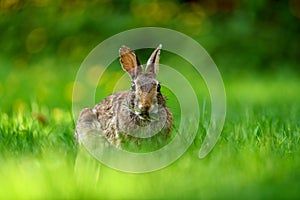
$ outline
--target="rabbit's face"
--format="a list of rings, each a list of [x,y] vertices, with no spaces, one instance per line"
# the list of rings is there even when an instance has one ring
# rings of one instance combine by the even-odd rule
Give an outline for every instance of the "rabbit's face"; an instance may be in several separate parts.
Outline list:
[[[129,93],[128,98],[128,108],[137,116],[142,120],[149,121],[157,119],[157,114],[159,111],[159,105],[164,106],[165,102],[164,98],[160,92],[160,83],[155,79],[158,72],[159,62],[159,57],[161,46],[160,44],[157,49],[151,55],[147,62],[145,73],[143,73],[143,68],[134,52],[129,48],[125,46],[122,46],[119,51],[120,55],[120,62],[123,68],[130,76],[132,80],[132,87]]]
[[[137,116],[145,120],[155,118],[156,115],[158,111],[158,107],[161,102],[162,104],[162,102],[158,100],[161,99],[160,86],[159,82],[146,74],[143,74],[139,76],[134,80],[133,80],[132,84],[131,93],[134,95],[130,98],[134,97],[134,105],[132,105]]]

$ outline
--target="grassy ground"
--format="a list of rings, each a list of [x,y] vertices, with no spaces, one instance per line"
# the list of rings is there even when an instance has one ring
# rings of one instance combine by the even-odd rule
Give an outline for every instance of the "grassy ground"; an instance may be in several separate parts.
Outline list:
[[[198,135],[186,153],[177,161],[170,166],[155,172],[143,174],[130,174],[119,172],[97,163],[86,155],[76,162],[76,155],[84,153],[78,151],[73,141],[74,123],[71,114],[71,100],[70,96],[76,69],[69,69],[58,68],[60,73],[44,64],[44,68],[36,67],[8,70],[1,68],[0,83],[0,195],[0,199],[57,198],[86,198],[125,199],[199,198],[204,199],[293,199],[299,198],[300,176],[300,96],[298,90],[300,81],[297,77],[287,78],[277,74],[266,77],[261,76],[254,78],[248,77],[241,79],[225,78],[225,84],[228,100],[228,111],[225,126],[220,139],[212,152],[203,160],[198,159],[197,155],[203,136]],[[202,121],[200,133],[204,133],[207,121]]]

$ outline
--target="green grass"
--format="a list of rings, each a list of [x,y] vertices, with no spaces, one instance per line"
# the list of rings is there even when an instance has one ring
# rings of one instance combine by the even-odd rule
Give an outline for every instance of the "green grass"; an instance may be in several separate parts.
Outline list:
[[[81,162],[77,163],[77,172],[75,173],[76,150],[72,138],[73,129],[72,120],[66,111],[64,115],[67,119],[43,125],[28,113],[23,113],[23,116],[17,115],[9,116],[1,113],[1,144],[0,171],[1,177],[0,184],[1,188],[0,197],[5,198],[84,198],[98,197],[111,198],[175,198],[184,197],[189,198],[193,197],[206,198],[246,198],[250,199],[265,198],[295,198],[299,195],[298,191],[300,174],[300,150],[299,115],[299,109],[292,110],[283,116],[280,108],[266,109],[262,112],[260,108],[251,110],[247,109],[239,109],[240,113],[235,119],[229,118],[226,123],[222,137],[211,154],[203,160],[196,158],[201,139],[196,139],[187,152],[177,161],[169,167],[155,172],[144,174],[129,174],[113,170],[103,165],[99,167],[92,159],[87,157],[81,158]]]
[[[22,73],[12,70],[1,73],[0,92],[1,99],[0,122],[0,199],[9,199],[73,198],[134,199],[191,198],[210,199],[295,199],[299,197],[300,177],[300,96],[297,90],[300,80],[296,78],[283,79],[276,75],[265,77],[239,79],[225,78],[225,84],[228,100],[227,116],[223,132],[213,151],[203,160],[198,159],[198,152],[208,123],[208,119],[201,120],[199,132],[193,143],[184,155],[173,164],[161,170],[144,174],[132,174],[116,171],[104,165],[100,165],[83,151],[78,149],[73,140],[74,123],[71,115],[70,100],[69,95],[76,69],[68,69],[56,74],[55,70],[46,68],[48,78],[39,77],[40,70],[39,66],[21,70]],[[209,109],[201,111],[204,116]],[[11,84],[15,84],[15,89],[10,88]],[[22,88],[27,88],[27,94]],[[56,84],[46,85],[52,82]]]

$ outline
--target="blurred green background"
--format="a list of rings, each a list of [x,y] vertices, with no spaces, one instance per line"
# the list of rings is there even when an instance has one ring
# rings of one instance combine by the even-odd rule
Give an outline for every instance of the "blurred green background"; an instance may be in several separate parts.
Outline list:
[[[0,0],[0,36],[1,40],[0,61],[0,186],[5,189],[0,192],[0,197],[17,198],[99,198],[176,198],[183,197],[244,199],[293,198],[299,197],[300,163],[300,36],[300,2],[296,0],[217,0],[139,1],[93,0],[89,1],[71,0],[64,1],[52,0]],[[82,61],[95,46],[109,37],[123,31],[144,26],[164,27],[179,31],[198,41],[212,57],[219,69],[224,80],[227,96],[227,118],[221,138],[212,154],[204,160],[197,160],[197,154],[207,127],[208,119],[202,118],[199,133],[193,145],[185,155],[170,167],[156,172],[143,175],[136,175],[121,173],[103,166],[95,188],[93,174],[79,185],[73,175],[74,161],[77,153],[73,138],[74,123],[71,114],[72,92],[77,71]],[[115,64],[119,67],[109,73],[106,79],[121,77],[123,72],[116,61]],[[210,116],[203,99],[201,116]],[[198,96],[204,95],[209,109],[209,96],[205,91]],[[99,96],[106,96],[105,84],[101,89]],[[163,59],[168,60],[168,53],[161,52]],[[179,60],[174,60],[171,66],[178,67]]]
[[[299,77],[300,11],[299,2],[295,0],[283,1],[270,0],[260,1],[221,0],[204,1],[115,1],[111,0],[95,1],[66,1],[34,0],[30,1],[10,0],[1,0],[0,7],[1,16],[0,23],[1,52],[0,57],[1,66],[0,85],[1,109],[5,110],[11,106],[11,99],[18,99],[29,102],[33,100],[49,105],[60,106],[64,103],[69,105],[72,85],[76,72],[83,60],[92,49],[102,41],[111,36],[125,30],[145,26],[155,26],[169,28],[182,32],[198,41],[208,52],[214,60],[225,80],[242,80],[246,78],[258,79],[262,77],[276,74],[276,77],[288,80]],[[59,91],[54,89],[55,83],[61,87]]]

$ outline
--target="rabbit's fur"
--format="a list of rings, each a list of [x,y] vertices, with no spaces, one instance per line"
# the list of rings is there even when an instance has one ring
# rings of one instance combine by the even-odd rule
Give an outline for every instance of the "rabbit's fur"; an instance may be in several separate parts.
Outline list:
[[[121,136],[143,138],[150,137],[155,134],[163,134],[167,138],[171,130],[173,122],[173,118],[171,113],[165,104],[165,97],[163,97],[160,91],[160,85],[156,78],[159,66],[159,56],[161,48],[161,44],[152,54],[149,59],[144,74],[143,72],[143,68],[134,52],[126,46],[122,46],[119,51],[122,68],[130,75],[132,82],[131,90],[115,93],[107,97],[99,103],[93,108],[85,108],[80,114],[77,123],[75,133],[75,137],[81,142],[88,137],[89,130],[96,130],[112,144],[121,147]]]

